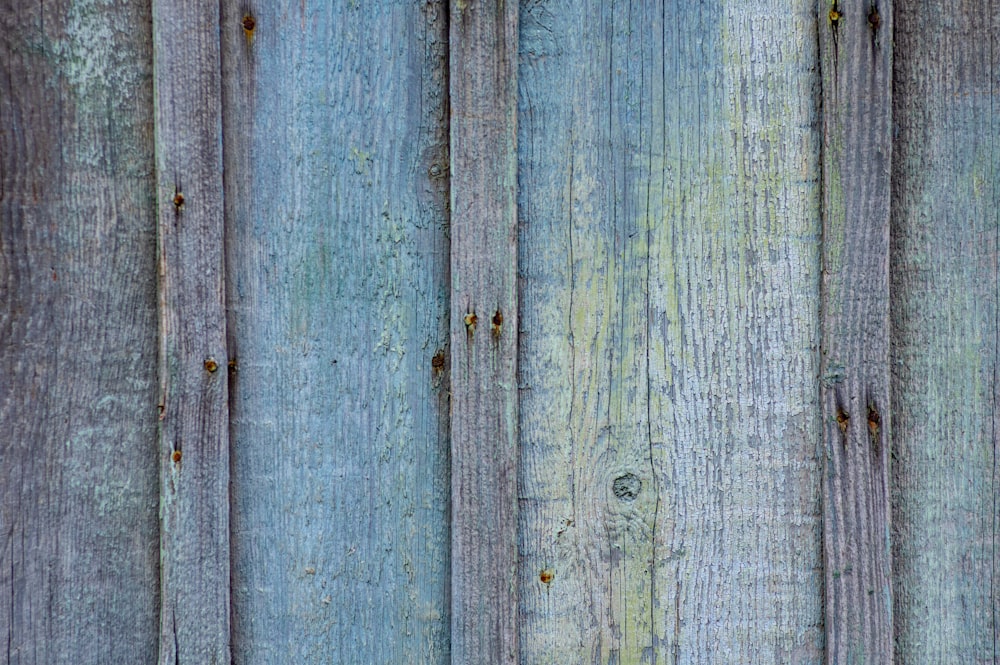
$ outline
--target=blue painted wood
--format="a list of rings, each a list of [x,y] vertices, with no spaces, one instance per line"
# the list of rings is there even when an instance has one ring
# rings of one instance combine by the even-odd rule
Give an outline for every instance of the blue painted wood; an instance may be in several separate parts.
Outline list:
[[[917,665],[946,662],[985,664],[1000,662],[1000,408],[998,317],[1000,274],[998,267],[1000,191],[1000,94],[998,90],[1000,21],[992,4],[981,2],[896,2],[894,120],[897,130],[893,160],[891,283],[892,304],[893,498],[894,588],[897,662]]]
[[[819,663],[823,656],[818,374],[820,164],[817,29],[813,2],[594,2],[564,0],[522,3],[519,125],[520,417],[521,663]]]
[[[233,655],[234,663],[443,663],[448,661],[449,490],[448,473],[448,154],[446,73],[447,15],[443,2],[295,2],[224,3],[222,24],[225,113],[227,256],[232,399]]]
[[[509,191],[511,172],[483,151],[511,118],[487,105],[490,62],[469,63],[485,42],[461,39],[497,17],[476,0],[441,2],[222,2],[220,55],[213,6],[158,1],[159,104],[153,109],[150,6],[93,0],[0,4],[0,474],[0,601],[0,663],[221,662],[250,663],[359,663],[497,660],[518,640],[520,663],[820,662],[885,661],[887,622],[883,591],[863,584],[881,575],[885,470],[856,464],[862,444],[891,442],[895,651],[901,663],[994,663],[999,639],[998,257],[995,79],[998,20],[984,3],[895,2],[874,31],[870,3],[525,1],[520,3],[518,192],[520,311],[501,255],[516,239],[488,236],[514,213],[501,204],[497,227],[477,227],[476,206]],[[504,589],[503,535],[491,533],[490,510],[504,523],[509,476],[491,475],[477,414],[491,413],[509,441],[510,385],[478,379],[510,376],[514,343],[519,346],[519,573]],[[854,475],[826,498],[848,539],[827,543],[827,646],[823,644],[819,441],[853,440],[834,464]],[[868,397],[886,404],[885,229],[887,30],[895,32],[890,272],[891,400],[873,422]],[[849,359],[820,361],[820,102],[832,122],[825,149],[826,350]],[[463,375],[462,439],[450,441],[451,335],[486,372]],[[161,204],[162,450],[157,450],[155,196]],[[452,96],[465,124],[462,173],[449,168],[448,20],[454,29]],[[451,564],[450,472],[464,482],[455,505],[481,511],[457,516],[459,567]],[[229,331],[222,339],[220,196],[223,183]],[[517,584],[518,637],[509,637],[497,602]],[[455,252],[449,252],[449,199],[468,216]],[[157,468],[163,463],[163,568],[157,544]],[[159,140],[159,193],[153,177],[153,113]],[[477,557],[496,569],[475,589]],[[471,343],[464,317],[472,305],[480,318]],[[838,419],[837,385],[854,404]],[[231,387],[231,469],[225,420]],[[497,337],[491,315],[509,307]],[[486,368],[493,342],[503,363]],[[463,639],[450,654],[453,622]],[[451,465],[449,443],[466,457]]]
[[[157,649],[158,579],[156,412],[156,253],[151,113],[153,98],[149,3],[102,0],[57,0],[35,3],[0,1],[0,639],[0,663],[7,665],[94,665],[155,662]]]

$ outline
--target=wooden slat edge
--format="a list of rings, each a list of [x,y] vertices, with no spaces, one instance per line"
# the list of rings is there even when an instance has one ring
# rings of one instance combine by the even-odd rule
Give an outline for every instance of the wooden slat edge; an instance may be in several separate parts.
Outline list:
[[[225,331],[219,5],[191,0],[157,0],[153,2],[154,69],[160,331],[160,438],[161,602],[159,663],[164,665],[230,663],[229,558],[229,469],[226,335]]]
[[[888,257],[891,160],[892,6],[887,0],[820,0],[818,21],[822,72],[823,140],[823,242],[821,380],[821,404],[823,420],[823,484],[826,663],[891,663],[893,646],[890,528],[889,453],[889,302]]]
[[[452,611],[451,663],[517,663],[517,394],[516,371],[518,323],[517,309],[516,146],[518,3],[501,0],[455,0],[450,7],[449,46],[451,125],[451,382]]]

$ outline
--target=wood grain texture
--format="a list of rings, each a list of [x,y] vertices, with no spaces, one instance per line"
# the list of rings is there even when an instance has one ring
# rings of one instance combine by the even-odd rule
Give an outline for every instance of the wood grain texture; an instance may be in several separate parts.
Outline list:
[[[223,207],[219,6],[194,0],[153,0],[153,20],[160,338],[160,504],[161,596],[159,664],[164,665],[226,665],[230,664],[229,447],[226,329],[224,291]]]
[[[233,663],[443,664],[448,662],[448,256],[447,11],[443,2],[289,2],[223,3],[229,337],[235,365],[231,374],[233,461]]]
[[[451,499],[452,557],[451,588],[452,664],[517,664],[517,368],[518,308],[517,293],[517,156],[516,139],[517,103],[518,3],[502,0],[457,0],[451,4],[450,24],[451,188]]]
[[[954,662],[983,664],[999,662],[1000,584],[998,453],[998,211],[1000,207],[1000,126],[997,118],[1000,26],[994,7],[982,2],[896,2],[894,116],[897,132],[893,162],[891,285],[892,300],[893,504],[894,589],[897,662],[911,664]]]
[[[826,663],[891,663],[893,648],[890,543],[889,445],[891,428],[889,392],[889,288],[888,263],[890,173],[891,158],[892,2],[819,0],[818,7],[823,96],[823,244],[821,390],[824,472],[823,476]]]
[[[519,177],[521,302],[520,429],[521,663],[818,663],[822,660],[821,551],[818,376],[819,204],[818,60],[814,4],[802,2],[733,2],[607,3],[566,0],[524,3],[521,18]]]
[[[157,538],[155,213],[153,204],[152,63],[148,4],[85,0],[38,3],[0,1],[0,663],[7,665],[56,665],[154,662],[157,648],[158,558]]]

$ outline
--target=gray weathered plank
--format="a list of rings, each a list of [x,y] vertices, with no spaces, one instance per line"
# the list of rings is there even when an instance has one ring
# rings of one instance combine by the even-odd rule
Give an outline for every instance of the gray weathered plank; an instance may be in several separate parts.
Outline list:
[[[448,659],[448,290],[447,10],[444,2],[288,2],[223,2],[229,340],[235,366],[231,371],[233,459],[233,657],[236,664],[309,663],[446,663]]]
[[[519,178],[521,292],[520,421],[521,662],[530,663],[695,663],[750,662],[817,663],[822,659],[821,550],[818,375],[819,209],[818,59],[813,2],[736,2],[610,3],[563,0],[523,5],[521,23]]]
[[[889,299],[888,258],[891,148],[892,2],[818,0],[820,47],[823,90],[823,245],[821,383],[822,410],[826,663],[890,663],[893,649],[888,448],[890,427],[889,376]]]
[[[157,534],[155,217],[153,200],[152,85],[148,3],[76,0],[29,3],[0,1],[0,599],[0,663],[15,665],[88,665],[154,662],[157,645],[158,560]]]
[[[160,318],[160,507],[161,595],[159,664],[230,664],[229,557],[229,445],[224,277],[221,95],[218,5],[192,0],[153,0],[154,109],[157,185],[159,310]]]
[[[916,665],[927,663],[1000,663],[1000,577],[1000,488],[998,484],[998,284],[998,214],[1000,199],[1000,122],[997,118],[1000,20],[991,2],[896,2],[894,118],[898,131],[893,159],[892,270],[893,533],[897,662]]]
[[[517,664],[517,395],[516,376],[518,325],[517,282],[516,137],[517,103],[518,3],[504,0],[458,0],[451,4],[449,73],[451,118],[451,391],[452,663]]]

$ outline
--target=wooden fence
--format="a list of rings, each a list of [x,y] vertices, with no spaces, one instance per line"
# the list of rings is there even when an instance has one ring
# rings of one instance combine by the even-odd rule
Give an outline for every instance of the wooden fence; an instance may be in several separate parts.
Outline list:
[[[604,663],[1000,663],[999,384],[1000,16],[987,0],[546,0],[224,1],[0,0],[0,664]]]

